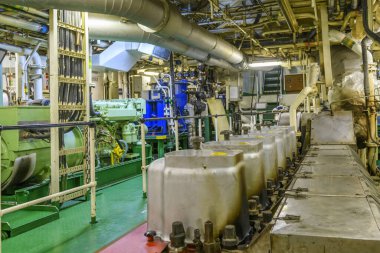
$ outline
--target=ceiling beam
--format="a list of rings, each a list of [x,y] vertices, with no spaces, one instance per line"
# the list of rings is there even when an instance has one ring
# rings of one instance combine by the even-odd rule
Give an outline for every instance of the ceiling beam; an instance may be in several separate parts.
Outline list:
[[[299,26],[297,20],[290,4],[289,0],[278,0],[279,5],[285,17],[290,29],[291,29],[293,33],[297,33],[299,28]]]

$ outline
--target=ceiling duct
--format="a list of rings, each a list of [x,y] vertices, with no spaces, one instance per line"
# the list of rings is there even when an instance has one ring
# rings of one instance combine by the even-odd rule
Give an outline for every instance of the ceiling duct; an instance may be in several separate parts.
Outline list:
[[[223,68],[236,71],[237,69],[232,66],[229,62],[211,56],[207,53],[197,48],[191,47],[183,43],[173,39],[163,38],[155,34],[149,33],[141,29],[137,24],[121,22],[120,17],[108,15],[96,14],[90,13],[89,16],[88,22],[90,38],[98,40],[108,40],[117,41],[134,42],[147,43],[162,47],[189,57],[213,66],[217,66]]]
[[[84,0],[79,2],[76,0],[2,0],[3,3],[11,5],[21,5],[41,9],[51,8],[90,12],[105,14],[109,14],[128,18],[128,19],[141,25],[146,31],[155,32],[160,35],[178,40],[192,47],[196,47],[232,64],[240,64],[244,62],[244,55],[234,46],[226,41],[202,28],[195,24],[191,23],[184,17],[180,13],[174,6],[170,5],[164,0],[94,0]]]

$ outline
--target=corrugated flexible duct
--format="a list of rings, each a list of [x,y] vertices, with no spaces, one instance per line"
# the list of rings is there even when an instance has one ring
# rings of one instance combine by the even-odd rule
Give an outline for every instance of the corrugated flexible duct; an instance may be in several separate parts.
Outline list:
[[[90,38],[94,39],[119,41],[147,43],[166,48],[173,51],[213,66],[217,66],[223,68],[237,71],[234,67],[226,61],[208,55],[208,53],[197,48],[191,47],[181,42],[171,39],[159,37],[155,34],[147,32],[141,29],[137,24],[121,22],[120,17],[108,15],[96,14],[90,13],[88,21]]]
[[[240,64],[244,62],[244,55],[234,46],[217,36],[211,33],[195,24],[190,23],[186,18],[181,15],[175,7],[171,6],[164,0],[155,1],[153,0],[84,0],[80,1],[74,0],[2,0],[2,3],[13,5],[21,5],[41,9],[51,8],[91,12],[95,13],[108,14],[125,17],[132,21],[137,23],[146,30],[156,32],[160,35],[178,40],[192,47],[196,47],[232,64]]]

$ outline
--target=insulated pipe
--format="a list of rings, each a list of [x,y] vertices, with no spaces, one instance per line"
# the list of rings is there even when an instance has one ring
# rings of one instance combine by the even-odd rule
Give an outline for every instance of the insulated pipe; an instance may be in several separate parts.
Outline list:
[[[37,32],[43,33],[44,34],[48,33],[48,26],[41,24],[33,22],[25,21],[25,20],[12,17],[0,14],[0,23],[4,25],[10,26],[23,29],[32,31]]]
[[[28,67],[31,60],[39,62],[41,66],[41,59],[37,51],[39,49],[40,43],[38,43],[33,50],[31,54],[26,60],[26,61],[22,67],[22,73],[24,81],[24,83],[26,86],[22,86],[22,99],[24,100],[28,100],[29,98],[29,92],[27,96],[25,93],[25,87],[28,87],[28,91],[29,90],[28,77]],[[42,76],[41,78],[41,82],[37,82],[39,83],[37,84],[41,86],[37,89],[40,89],[40,95],[39,93],[40,98],[38,99],[42,99]],[[42,69],[41,72],[41,76],[42,74]]]
[[[352,0],[351,3],[351,7],[354,11],[355,10],[358,8],[358,0]]]
[[[173,51],[205,63],[212,66],[216,66],[227,69],[236,71],[236,68],[226,61],[212,57],[210,57],[208,53],[175,40],[161,37],[155,34],[144,31],[137,24],[129,23],[122,23],[120,17],[115,16],[90,13],[88,19],[89,33],[90,39],[121,41],[134,42],[147,43],[166,48]]]
[[[290,107],[290,126],[294,128],[296,132],[298,132],[297,115],[297,109],[302,102],[311,95],[315,94],[319,91],[318,90],[315,85],[314,85],[310,87],[306,87],[298,94],[296,99],[295,99]]]
[[[337,43],[341,44],[352,50],[355,53],[361,57],[362,57],[362,49],[361,45],[350,38],[345,35],[347,34],[338,31],[336,30],[330,30],[329,32],[329,36],[330,42]],[[367,54],[368,62],[369,64],[373,64],[373,57],[371,53],[367,50]]]
[[[6,4],[13,5],[17,4],[38,9],[44,9],[48,8],[90,12],[120,16],[125,17],[134,22],[138,23],[145,30],[151,32],[156,32],[160,35],[178,40],[192,47],[196,47],[204,51],[208,52],[212,55],[225,60],[232,64],[241,64],[244,60],[244,55],[234,46],[224,40],[202,28],[197,25],[190,22],[174,7],[163,0],[158,1],[148,0],[115,0],[111,1],[105,0],[84,0],[79,2],[76,0],[3,0],[2,2]]]
[[[378,146],[377,139],[377,112],[376,107],[374,81],[373,68],[368,60],[368,54],[364,53],[362,56],[363,61],[364,83],[364,89],[366,98],[366,102],[368,117],[368,121],[369,127],[367,135],[368,161],[370,170],[373,175],[377,175],[377,167],[376,162],[377,158],[377,154],[376,154]],[[361,44],[363,52],[367,49],[367,45],[368,39],[367,37],[362,40]]]
[[[41,11],[35,9],[22,6],[21,6],[15,5],[17,6],[12,6],[16,9],[21,10],[28,13],[41,17],[47,19],[49,18],[49,14],[45,12]]]
[[[34,81],[34,100],[37,100],[44,99],[43,94],[43,88],[42,69],[42,63],[40,55],[36,52],[32,55],[33,66],[35,64],[34,74],[39,76]]]
[[[33,51],[33,50],[26,48],[19,47],[4,43],[0,43],[0,48],[10,52],[17,53],[23,55],[30,55]]]
[[[0,48],[10,52],[17,53],[21,55],[28,55],[31,57],[28,59],[33,60],[34,65],[38,66],[35,71],[35,74],[42,75],[41,58],[38,53],[33,50],[27,48],[23,48],[3,43],[0,43]],[[35,81],[35,99],[43,99],[43,89],[42,76],[40,77],[42,78],[37,78]],[[24,76],[21,80],[21,88],[22,86],[21,92],[23,100],[27,99],[26,98],[25,90],[24,88],[26,83],[26,79]],[[23,70],[23,72],[25,72],[25,68],[29,63],[25,61],[25,57],[20,57],[20,61],[21,67]]]

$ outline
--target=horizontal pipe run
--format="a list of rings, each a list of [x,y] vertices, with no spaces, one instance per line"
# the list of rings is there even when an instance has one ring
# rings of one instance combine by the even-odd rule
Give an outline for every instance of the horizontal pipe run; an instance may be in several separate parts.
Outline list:
[[[238,70],[226,60],[218,59],[210,55],[210,52],[203,51],[194,46],[190,46],[182,42],[169,38],[162,37],[155,34],[144,31],[140,26],[134,23],[128,23],[122,22],[122,18],[115,16],[90,13],[88,21],[89,27],[89,35],[91,39],[102,40],[107,40],[131,42],[147,43],[169,49],[174,52],[178,53],[207,64],[211,66],[215,66],[234,71]]]
[[[77,187],[67,190],[57,193],[44,197],[34,200],[24,203],[7,208],[0,211],[0,217],[1,217],[7,214],[35,205],[60,197],[66,195],[82,190],[89,188],[91,188],[96,187],[97,183],[95,182],[89,182],[91,183],[81,186]]]
[[[69,127],[84,126],[95,127],[95,123],[93,122],[71,122],[73,123],[69,123],[49,124],[40,124],[20,125],[12,125],[6,126],[0,125],[0,131],[17,130],[37,129],[44,128],[58,128]]]
[[[258,112],[254,111],[251,113],[252,112],[240,113],[226,114],[216,115],[196,116],[188,116],[170,117],[150,118],[142,118],[139,120],[144,122],[149,121],[168,120],[188,119],[199,119],[212,118],[225,117],[229,117],[233,115],[233,114],[246,115],[268,115],[277,114],[276,112],[266,111],[262,111]]]
[[[45,34],[48,33],[48,26],[46,26],[46,25],[28,21],[21,19],[8,16],[1,14],[0,15],[0,23],[4,25],[10,26],[23,29],[41,33]]]
[[[183,43],[207,52],[216,57],[224,60],[232,64],[242,64],[245,60],[244,55],[235,46],[197,25],[192,23],[178,11],[174,5],[170,4],[165,0],[115,0],[111,1],[105,0],[83,0],[79,2],[76,0],[2,0],[4,4],[14,5],[16,4],[41,9],[51,8],[54,9],[61,9],[106,14],[124,17],[140,25],[141,28],[151,33],[154,32],[166,38],[172,38]]]

